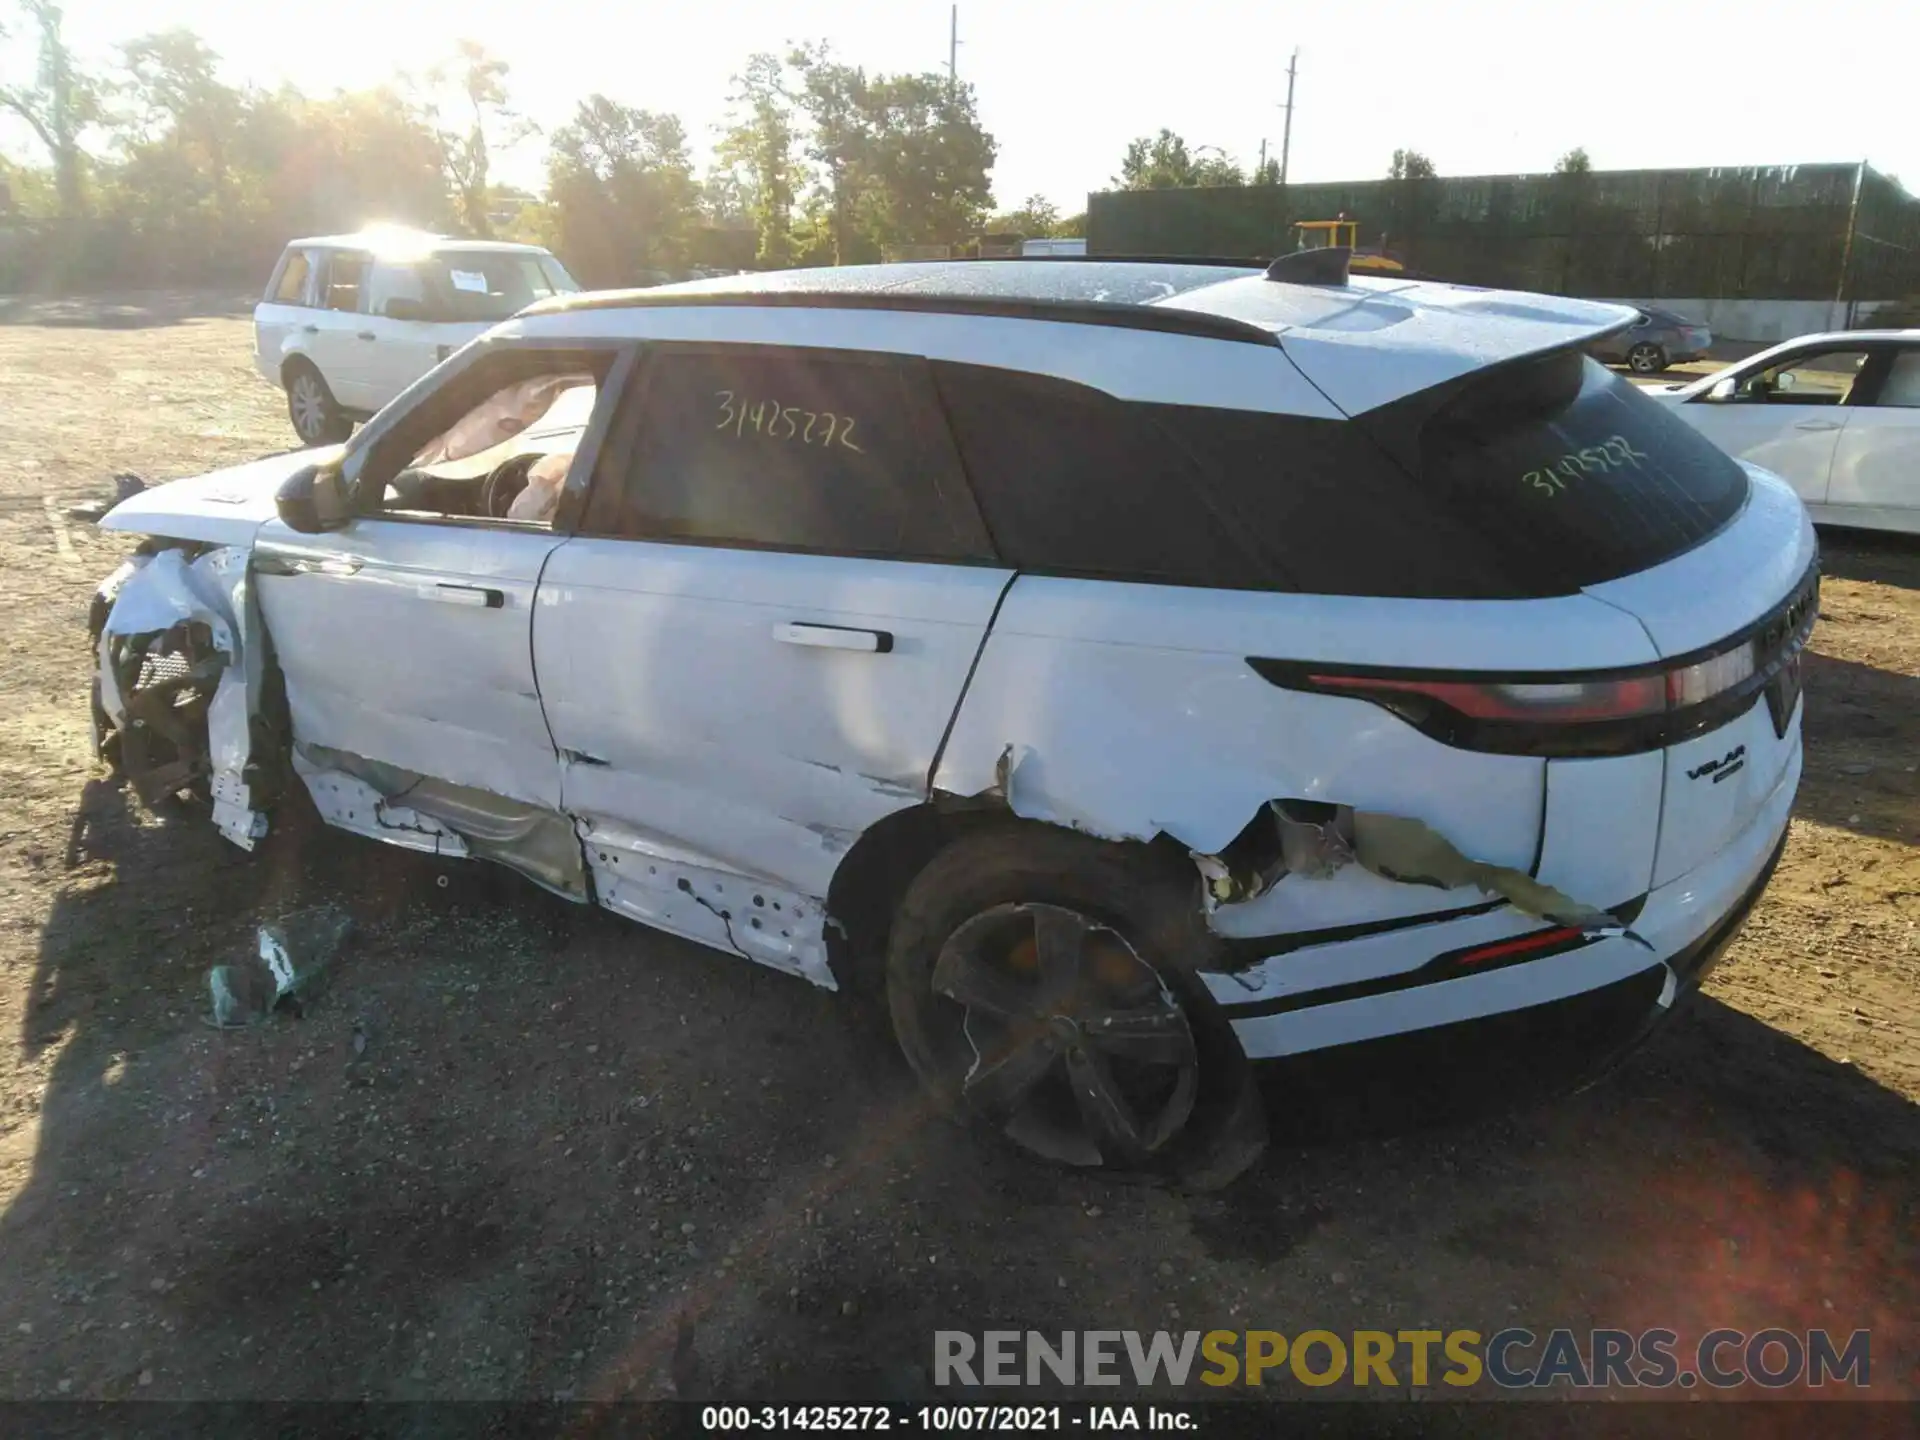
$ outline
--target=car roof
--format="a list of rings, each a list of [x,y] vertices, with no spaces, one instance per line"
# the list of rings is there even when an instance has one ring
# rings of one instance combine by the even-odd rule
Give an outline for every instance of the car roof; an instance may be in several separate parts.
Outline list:
[[[1920,345],[1920,329],[1892,329],[1815,332],[1785,340],[1734,363],[1743,366],[1750,366],[1754,360],[1763,360],[1785,352],[1811,346],[1831,344],[1837,346],[1877,343]]]
[[[546,254],[544,247],[516,242],[465,239],[435,234],[422,234],[408,238],[415,248],[431,253],[446,251]],[[304,237],[288,241],[288,247],[345,248],[378,251],[396,244],[394,232],[371,230],[357,233]]]
[[[1502,361],[1593,340],[1633,322],[1634,309],[1597,302],[1475,288],[1393,276],[1350,276],[1346,284],[1316,285],[1273,280],[1252,262],[1023,257],[1010,259],[929,261],[756,273],[630,291],[586,292],[549,297],[520,312],[523,321],[592,309],[643,312],[659,307],[755,307],[898,310],[1115,326],[1279,346],[1343,412],[1352,415]]]

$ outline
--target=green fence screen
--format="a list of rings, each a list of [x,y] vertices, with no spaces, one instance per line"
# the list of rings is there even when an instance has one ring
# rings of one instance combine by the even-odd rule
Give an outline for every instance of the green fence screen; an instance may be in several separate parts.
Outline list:
[[[1602,172],[1099,193],[1089,197],[1089,254],[1268,258],[1295,248],[1294,221],[1347,217],[1358,222],[1362,247],[1381,247],[1412,270],[1460,283],[1585,296],[1887,300],[1920,293],[1920,202],[1864,164],[1787,167]]]

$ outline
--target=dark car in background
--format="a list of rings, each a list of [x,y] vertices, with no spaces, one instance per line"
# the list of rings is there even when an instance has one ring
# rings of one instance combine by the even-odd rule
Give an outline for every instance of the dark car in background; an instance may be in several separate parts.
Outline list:
[[[1589,354],[1609,365],[1623,365],[1636,374],[1657,374],[1672,365],[1707,358],[1712,342],[1711,332],[1706,325],[1659,308],[1639,307],[1639,318],[1631,327],[1610,336],[1590,349]]]

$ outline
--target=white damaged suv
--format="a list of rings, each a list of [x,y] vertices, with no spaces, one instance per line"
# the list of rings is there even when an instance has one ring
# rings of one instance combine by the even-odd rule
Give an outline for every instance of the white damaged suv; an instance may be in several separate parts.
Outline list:
[[[1609,994],[1655,1019],[1721,954],[1772,873],[1801,772],[1800,655],[1816,613],[1816,541],[1799,499],[1770,473],[1734,461],[1584,353],[1634,312],[1585,302],[1346,274],[1344,252],[1314,252],[1259,268],[1082,260],[946,262],[777,274],[539,302],[413,385],[342,448],[285,455],[132,495],[101,523],[150,538],[103,588],[95,613],[100,744],[145,798],[201,786],[225,835],[251,849],[294,782],[333,826],[395,845],[505,863],[553,891],[829,987],[884,995],[898,1041],[933,1096],[1058,1162],[1189,1174],[1259,1122],[1248,1063]]]

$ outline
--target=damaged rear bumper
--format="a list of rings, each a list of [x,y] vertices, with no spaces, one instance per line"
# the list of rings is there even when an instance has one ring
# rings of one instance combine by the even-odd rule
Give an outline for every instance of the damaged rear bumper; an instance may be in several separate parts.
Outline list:
[[[1781,851],[1803,761],[1797,751],[1769,800],[1742,834],[1707,863],[1648,894],[1633,921],[1633,933],[1590,937],[1544,930],[1539,922],[1505,909],[1280,953],[1234,974],[1208,973],[1203,978],[1251,1060],[1278,1058],[1552,1005],[1644,976],[1660,982],[1647,1021],[1653,1022],[1720,957],[1763,890]],[[1417,935],[1419,961],[1408,969],[1409,942]]]

